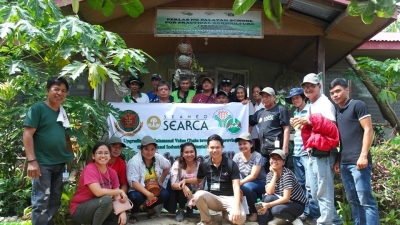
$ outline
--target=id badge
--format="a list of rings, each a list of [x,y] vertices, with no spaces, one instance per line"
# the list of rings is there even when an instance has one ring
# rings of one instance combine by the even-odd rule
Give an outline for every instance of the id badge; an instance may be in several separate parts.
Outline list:
[[[219,191],[220,189],[220,183],[212,183],[210,189],[210,190],[215,191]]]

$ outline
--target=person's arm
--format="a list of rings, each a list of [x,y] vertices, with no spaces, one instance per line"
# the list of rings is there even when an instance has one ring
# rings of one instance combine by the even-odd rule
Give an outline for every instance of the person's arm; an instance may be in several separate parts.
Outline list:
[[[361,170],[367,167],[368,165],[368,154],[373,141],[373,131],[371,117],[369,116],[360,120],[361,127],[362,127],[364,131],[362,145],[361,153],[357,161],[357,170]]]
[[[128,184],[123,184],[122,186],[121,184],[121,188],[126,194],[128,191]]]
[[[39,178],[40,175],[41,177],[41,173],[39,165],[36,160],[36,157],[34,153],[34,147],[33,136],[36,131],[36,129],[31,127],[26,127],[25,125],[23,132],[23,141],[27,162],[28,162],[27,175],[32,178]]]
[[[158,181],[159,185],[162,186],[165,179],[169,172],[170,168],[169,166],[168,168],[164,169],[162,174]]]
[[[289,148],[290,132],[290,126],[282,126],[283,130],[283,144],[282,149],[285,153],[287,157],[289,153]]]
[[[279,179],[277,172],[271,168],[270,169],[273,174],[270,182],[266,184],[265,189],[267,194],[269,195],[273,195],[275,192],[276,181]]]
[[[132,181],[132,187],[134,190],[139,192],[146,196],[146,198],[150,201],[152,201],[154,198],[155,197],[154,194],[145,189],[144,185],[143,187],[139,182]]]
[[[102,188],[99,183],[91,183],[87,185],[89,188],[96,197],[100,197],[106,195],[114,196],[115,195],[120,195],[122,199],[127,199],[127,195],[126,194],[123,190],[118,188],[112,189]]]
[[[253,165],[252,168],[251,173],[247,176],[241,180],[240,181],[240,186],[248,182],[250,182],[256,179],[258,176],[261,170],[261,166],[259,165]]]
[[[232,213],[232,222],[235,223],[240,220],[240,210],[241,198],[240,181],[239,179],[234,179],[233,181],[232,179],[232,184],[234,195],[234,205]]]

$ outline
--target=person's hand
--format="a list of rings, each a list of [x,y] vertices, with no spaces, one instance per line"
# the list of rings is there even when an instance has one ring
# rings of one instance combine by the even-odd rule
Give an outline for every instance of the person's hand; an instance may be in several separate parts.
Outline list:
[[[36,160],[35,161],[29,162],[28,161],[27,175],[32,178],[36,178],[36,179],[40,177],[41,175],[41,173],[39,165]]]
[[[266,212],[270,207],[271,206],[270,203],[262,203],[263,206],[264,207],[257,211],[261,214],[265,214]]]
[[[127,217],[126,212],[123,212],[119,214],[118,219],[118,224],[123,225],[125,225],[127,222]]]
[[[119,193],[120,199],[118,200],[122,203],[126,202],[128,198],[128,197],[124,191],[122,189],[120,195]]]
[[[270,171],[271,173],[272,171],[273,175],[277,175],[278,174],[276,170],[271,167],[270,166]]]
[[[309,124],[309,122],[308,118],[302,117],[294,117],[293,120],[293,125],[291,126],[296,127],[302,127],[300,126],[305,125]]]
[[[189,201],[193,196],[190,189],[186,186],[184,186],[184,188],[182,190],[184,194],[184,195]]]
[[[235,206],[234,211],[233,209],[231,216],[232,214],[232,221],[230,221],[234,224],[238,224],[236,223],[239,222],[240,218],[240,209],[237,209]]]
[[[335,161],[334,167],[334,171],[336,174],[340,174],[340,166],[338,160],[336,163]]]
[[[186,182],[184,178],[183,180],[178,183],[179,189],[181,189],[182,190],[186,185],[185,186]]]
[[[146,196],[149,202],[151,202],[155,197],[153,193],[152,192],[148,192],[148,194]]]
[[[288,146],[284,146],[282,149],[287,157],[289,154]]]
[[[367,156],[360,156],[358,160],[357,161],[357,170],[361,170],[367,167],[368,165],[368,160]]]
[[[243,105],[247,105],[250,101],[250,99],[248,98],[246,99],[245,99],[241,102]]]

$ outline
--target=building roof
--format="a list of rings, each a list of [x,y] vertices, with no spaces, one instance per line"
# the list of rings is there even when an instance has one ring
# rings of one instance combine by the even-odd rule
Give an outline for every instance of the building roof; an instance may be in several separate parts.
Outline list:
[[[400,33],[388,32],[381,32],[379,33],[369,40],[370,41],[376,41],[393,42],[400,42]]]

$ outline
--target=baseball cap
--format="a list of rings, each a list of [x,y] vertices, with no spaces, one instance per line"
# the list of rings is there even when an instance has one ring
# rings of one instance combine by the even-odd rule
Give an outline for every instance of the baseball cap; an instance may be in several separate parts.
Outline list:
[[[266,93],[272,96],[275,96],[275,92],[273,88],[269,87],[264,88],[261,92],[260,90],[259,94]]]
[[[227,84],[231,85],[231,80],[229,79],[222,79],[221,81],[221,85]]]
[[[156,142],[155,141],[152,137],[147,135],[146,137],[145,135],[141,141],[141,145],[144,146],[146,146],[150,144],[155,144],[157,146]]]
[[[283,160],[285,161],[286,160],[286,156],[283,150],[279,149],[277,149],[273,151],[268,155],[270,156],[274,154],[279,155],[282,159]]]
[[[314,73],[310,73],[306,75],[303,80],[303,84],[302,82],[301,85],[302,87],[305,83],[318,84],[320,83],[318,75]]]
[[[151,80],[154,79],[161,80],[161,75],[157,74],[152,74],[151,76]]]
[[[227,95],[225,96],[229,97],[228,93],[222,90],[219,90],[216,94],[216,96],[218,96],[222,94]]]
[[[202,80],[202,84],[205,80],[209,80],[212,84],[214,83],[212,79],[213,78],[207,77],[203,77]]]
[[[289,104],[293,104],[292,101],[292,99],[291,98],[296,95],[303,95],[304,97],[304,92],[302,88],[292,88],[290,91],[290,92],[289,96],[285,97],[285,101]]]
[[[235,142],[239,142],[241,139],[244,140],[248,141],[252,141],[251,134],[247,132],[245,132],[241,134],[240,135],[239,137],[235,139]]]
[[[119,137],[114,136],[110,138],[107,142],[109,145],[117,143],[120,143],[122,147],[126,147],[126,146]]]

